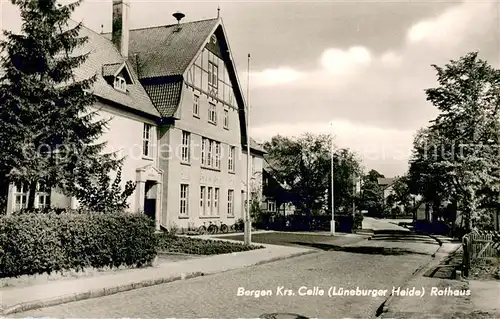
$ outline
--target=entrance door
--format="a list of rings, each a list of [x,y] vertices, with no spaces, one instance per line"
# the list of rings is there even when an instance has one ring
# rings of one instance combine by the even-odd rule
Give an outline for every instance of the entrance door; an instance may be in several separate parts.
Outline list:
[[[152,219],[155,220],[156,212],[156,183],[152,181],[146,181],[145,186],[144,207],[144,213]]]

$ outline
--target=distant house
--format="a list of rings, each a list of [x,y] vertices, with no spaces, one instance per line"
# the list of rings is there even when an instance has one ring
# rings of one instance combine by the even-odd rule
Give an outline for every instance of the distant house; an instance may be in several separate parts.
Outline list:
[[[381,189],[383,195],[384,201],[384,205],[388,204],[387,203],[387,199],[390,195],[394,193],[394,188],[393,190],[394,185],[398,180],[398,178],[379,178],[377,179],[378,185]]]
[[[294,214],[295,210],[295,206],[292,204],[293,200],[293,195],[289,191],[289,186],[281,183],[273,176],[273,169],[266,160],[264,160],[263,175],[263,183],[262,192],[263,196],[262,203],[262,208],[265,212],[281,214],[285,216]]]
[[[88,42],[74,54],[89,54],[87,61],[75,71],[77,80],[97,75],[93,93],[97,98],[96,107],[101,118],[110,119],[108,131],[102,136],[102,141],[107,141],[107,152],[116,152],[125,157],[122,175],[123,183],[129,180],[137,182],[137,188],[128,201],[130,211],[143,213],[155,220],[157,229],[161,227],[194,227],[222,222],[230,225],[243,216],[246,195],[247,159],[247,143],[250,143],[252,183],[259,184],[265,151],[248,135],[246,124],[247,118],[246,105],[222,20],[217,18],[181,23],[182,14],[173,14],[178,20],[171,24],[130,30],[128,20],[130,7],[127,0],[113,0],[112,33],[102,34],[83,27],[79,35],[88,37]],[[41,184],[36,193],[35,207],[78,207],[76,198],[68,198],[56,189],[46,189]],[[9,185],[8,213],[25,208],[29,194],[26,185]]]

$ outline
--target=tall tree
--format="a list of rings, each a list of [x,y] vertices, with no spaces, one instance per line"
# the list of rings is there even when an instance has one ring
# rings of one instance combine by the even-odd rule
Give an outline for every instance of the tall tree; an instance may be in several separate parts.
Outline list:
[[[367,210],[369,215],[378,215],[382,214],[383,205],[384,201],[383,194],[382,190],[378,183],[378,178],[384,178],[384,175],[372,169],[362,178],[361,197],[360,201],[360,205],[362,209]]]
[[[447,64],[443,67],[433,65],[437,75],[438,87],[426,90],[427,99],[441,112],[421,137],[421,144],[414,149],[416,155],[411,161],[413,180],[421,187],[420,192],[438,207],[442,200],[451,199],[464,214],[467,229],[471,229],[475,221],[479,219],[483,211],[480,206],[486,201],[491,202],[492,197],[497,203],[500,188],[498,148],[500,139],[499,109],[500,105],[500,71],[493,68],[485,61],[478,58],[477,52],[473,52]],[[428,186],[422,187],[425,182],[430,182]]]
[[[330,197],[329,193],[331,182],[331,136],[324,134],[319,135],[305,134],[299,137],[290,138],[278,135],[272,138],[270,142],[265,143],[265,148],[268,153],[267,159],[273,168],[272,173],[274,178],[280,183],[288,185],[289,189],[287,190],[294,205],[299,209],[309,214],[315,211],[319,211],[329,206]],[[349,173],[348,169],[353,172],[357,170],[360,165],[355,156],[346,150],[337,150],[334,155],[334,169],[335,191],[337,195],[335,199],[336,205],[340,205],[350,199],[346,196],[353,187],[336,181],[346,180]]]
[[[33,208],[37,184],[41,183],[48,187],[57,187],[67,194],[75,194],[77,189],[78,175],[117,169],[121,162],[112,154],[101,154],[105,144],[97,142],[107,124],[107,120],[95,120],[96,111],[90,109],[94,102],[94,97],[91,92],[95,77],[84,79],[77,79],[74,75],[75,68],[81,67],[89,53],[78,54],[78,50],[86,43],[87,38],[78,36],[82,23],[71,26],[69,18],[72,12],[81,4],[82,0],[66,5],[59,5],[56,0],[10,0],[20,10],[22,21],[22,29],[20,34],[4,31],[5,40],[0,41],[0,69],[4,70],[0,77],[0,174],[5,177],[5,184],[13,182],[29,185],[30,195],[28,201],[28,208]]]

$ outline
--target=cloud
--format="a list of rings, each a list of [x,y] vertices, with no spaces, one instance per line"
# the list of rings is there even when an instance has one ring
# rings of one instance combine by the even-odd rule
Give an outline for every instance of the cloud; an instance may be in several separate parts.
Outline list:
[[[256,72],[251,72],[250,75],[252,85],[259,86],[272,86],[288,84],[296,81],[302,78],[305,75],[298,71],[288,67],[281,67],[277,68],[271,69],[266,69],[262,71]]]
[[[379,59],[380,62],[385,66],[391,67],[395,67],[400,66],[400,65],[402,61],[402,56],[398,54],[393,51],[387,51],[381,55]]]
[[[466,35],[478,29],[474,25],[480,24],[483,19],[488,16],[488,12],[494,9],[495,2],[491,1],[475,2],[477,1],[466,1],[458,5],[450,8],[440,15],[434,18],[421,21],[413,25],[407,32],[407,41],[411,44],[424,43],[443,46],[457,45],[463,38]]]
[[[370,51],[366,48],[361,46],[354,46],[356,47],[351,47],[346,50],[343,50],[335,48],[331,48],[324,51],[320,60],[321,65],[328,73],[336,75],[348,75],[359,70],[361,68],[369,65],[372,59]]]
[[[289,67],[284,67],[270,68],[250,73],[250,79],[252,87],[258,87],[295,86],[306,87],[310,86],[317,87],[332,87],[346,84],[349,79],[358,74],[372,62],[372,55],[366,47],[356,46],[344,50],[337,48],[329,48],[323,51],[319,59],[320,68],[305,72]]]

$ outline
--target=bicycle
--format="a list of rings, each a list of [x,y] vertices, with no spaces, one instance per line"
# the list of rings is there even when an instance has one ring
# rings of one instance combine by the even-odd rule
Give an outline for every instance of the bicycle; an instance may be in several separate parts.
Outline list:
[[[203,225],[201,225],[198,229],[198,233],[201,235],[203,235],[207,232],[207,228]]]
[[[209,234],[214,234],[218,233],[219,229],[215,223],[214,225],[211,221],[210,224],[207,230]]]
[[[229,227],[225,224],[221,222],[220,229],[219,227],[220,231],[220,232],[225,234],[229,232]]]

